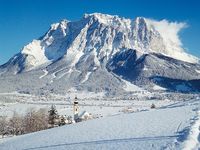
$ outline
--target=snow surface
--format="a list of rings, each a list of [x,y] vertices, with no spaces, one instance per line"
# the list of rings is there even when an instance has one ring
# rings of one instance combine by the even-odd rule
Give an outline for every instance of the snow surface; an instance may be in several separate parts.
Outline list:
[[[153,90],[166,90],[166,88],[160,87],[162,86],[154,85],[153,88]]]
[[[191,127],[188,138],[187,139],[184,143],[184,147],[183,150],[192,150],[200,148],[199,138],[200,134],[200,110],[199,112],[198,110],[197,115],[194,119],[195,119],[194,123]]]
[[[89,78],[91,73],[93,72],[87,72],[86,76],[85,77],[81,82],[82,83],[86,82]]]
[[[60,115],[68,116],[69,115],[73,115],[72,106],[73,101],[75,96],[77,96],[79,101],[80,111],[84,111],[85,110],[90,113],[97,117],[104,117],[131,112],[136,112],[145,110],[149,110],[153,102],[157,107],[164,107],[162,106],[173,104],[174,102],[173,100],[165,99],[161,99],[147,100],[149,98],[153,95],[148,92],[144,91],[134,91],[132,97],[125,98],[121,97],[106,98],[104,93],[83,92],[78,91],[74,88],[67,91],[66,95],[58,95],[54,94],[42,95],[36,96],[38,95],[21,94],[16,92],[10,93],[0,93],[0,116],[6,116],[11,117],[14,111],[22,115],[26,114],[27,110],[33,109],[45,108],[48,110],[53,103],[56,107]]]
[[[68,74],[69,75],[74,71],[70,68],[68,71],[63,73],[58,76],[57,75],[57,79],[59,79]]]
[[[48,71],[45,69],[43,69],[44,74],[39,77],[40,79],[44,77],[48,74]]]
[[[147,149],[151,150],[164,149],[184,149],[197,148],[196,146],[198,141],[196,141],[194,146],[191,139],[194,138],[197,140],[197,131],[199,124],[199,120],[197,125],[192,125],[190,120],[195,116],[196,116],[198,109],[196,108],[200,106],[198,101],[185,102],[181,102],[177,103],[164,107],[160,109],[153,109],[149,111],[119,115],[103,118],[91,120],[75,124],[73,124],[47,130],[11,138],[6,138],[2,140],[0,144],[1,150],[29,149],[30,150],[37,149],[60,150],[71,149],[69,150],[77,149],[128,149]],[[188,126],[195,130],[194,134],[190,134],[187,138],[188,132]]]
[[[24,47],[21,52],[23,54],[25,54],[29,56],[27,59],[26,63],[30,65],[37,66],[41,65],[50,61],[46,58],[45,54],[45,50],[41,45],[41,41],[37,40],[33,40],[33,41]]]
[[[200,70],[196,70],[196,72],[200,74]]]
[[[70,97],[74,97],[72,98],[76,97],[74,96],[81,97],[81,99],[88,98],[96,98],[96,97],[100,98],[106,95],[104,94],[106,93],[100,92],[97,93],[93,92],[83,91],[79,91],[75,88],[70,88],[67,92],[67,96]]]
[[[124,82],[125,82],[125,87],[123,88],[127,91],[142,91],[143,89],[125,80],[121,80]]]

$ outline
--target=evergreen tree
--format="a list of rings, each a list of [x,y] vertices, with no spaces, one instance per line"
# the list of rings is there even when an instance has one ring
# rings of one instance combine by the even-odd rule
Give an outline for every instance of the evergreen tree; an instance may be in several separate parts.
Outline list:
[[[151,105],[151,109],[157,108],[156,107],[154,103]]]
[[[50,126],[50,127],[54,127],[56,125],[58,118],[58,116],[57,111],[55,105],[52,105],[49,111],[48,110],[49,113],[48,122]]]

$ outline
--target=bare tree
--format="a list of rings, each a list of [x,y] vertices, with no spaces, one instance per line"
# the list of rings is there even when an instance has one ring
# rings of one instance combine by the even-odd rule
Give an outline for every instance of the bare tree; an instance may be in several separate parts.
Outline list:
[[[48,128],[48,113],[46,109],[40,109],[37,111],[33,109],[28,109],[25,115],[26,116],[19,115],[18,113],[14,112],[12,117],[11,117],[8,121],[6,117],[0,117],[0,136],[1,134],[3,138],[4,135],[19,135],[32,132],[43,130]]]
[[[6,117],[4,116],[0,116],[0,134],[2,137],[3,139],[4,135],[8,135],[9,133],[8,129],[7,131],[8,127],[8,122]]]
[[[48,128],[48,113],[46,109],[40,108],[42,109],[40,109],[36,112],[37,124],[37,129],[39,130],[43,130]]]
[[[9,128],[9,129],[11,133],[11,134],[15,135],[19,135],[24,133],[23,118],[24,117],[22,117],[16,112],[14,112],[12,118],[11,117],[8,124]]]
[[[35,109],[31,109],[29,110],[28,110],[24,118],[24,120],[25,132],[27,133],[43,130],[48,128],[48,122],[47,111],[44,109],[40,109],[37,111],[33,110]]]

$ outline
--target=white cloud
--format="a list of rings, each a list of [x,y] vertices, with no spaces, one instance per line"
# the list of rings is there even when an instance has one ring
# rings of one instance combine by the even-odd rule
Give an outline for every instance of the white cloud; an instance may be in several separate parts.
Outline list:
[[[148,19],[148,22],[155,27],[156,30],[160,33],[163,38],[164,42],[165,42],[166,46],[170,46],[167,48],[172,48],[172,45],[174,50],[174,48],[179,51],[183,51],[182,47],[182,43],[179,36],[179,32],[184,28],[188,27],[188,25],[184,22],[170,22],[167,20],[155,21],[157,20]]]
[[[151,19],[147,19],[148,24],[154,27],[160,34],[163,39],[164,44],[166,49],[165,50],[165,54],[174,58],[185,61],[195,63],[199,61],[199,59],[187,53],[186,54],[186,50],[183,47],[183,45],[180,39],[179,32],[183,29],[187,27],[188,27],[187,23],[183,22],[171,22],[167,20],[163,19],[165,20],[158,21]]]

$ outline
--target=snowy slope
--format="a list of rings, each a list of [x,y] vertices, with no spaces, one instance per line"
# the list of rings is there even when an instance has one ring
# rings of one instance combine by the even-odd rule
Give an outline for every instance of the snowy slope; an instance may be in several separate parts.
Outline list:
[[[161,89],[177,91],[190,92],[198,91],[198,84],[200,77],[196,69],[200,68],[200,64],[194,64],[188,63],[174,59],[158,53],[141,54],[136,50],[129,49],[125,50],[119,52],[114,55],[112,59],[108,61],[107,66],[106,66],[109,71],[141,87],[146,88],[152,90],[161,90]],[[195,81],[192,80],[196,80],[196,84]]]
[[[199,101],[193,101],[179,102],[175,103],[160,109],[153,110],[136,113],[132,113],[123,115],[118,115],[110,117],[93,120],[56,128],[48,130],[30,134],[15,137],[1,141],[0,148],[1,146],[1,150],[28,149],[26,150],[39,149],[44,149],[53,150],[57,149],[61,150],[68,149],[127,149],[150,149],[154,150],[159,149],[182,149],[184,148],[188,150],[192,148],[196,149],[198,145],[198,140],[196,135],[200,133],[196,128],[197,124],[199,127],[199,121],[193,120],[198,117]],[[193,141],[193,137],[196,142],[195,144]]]

